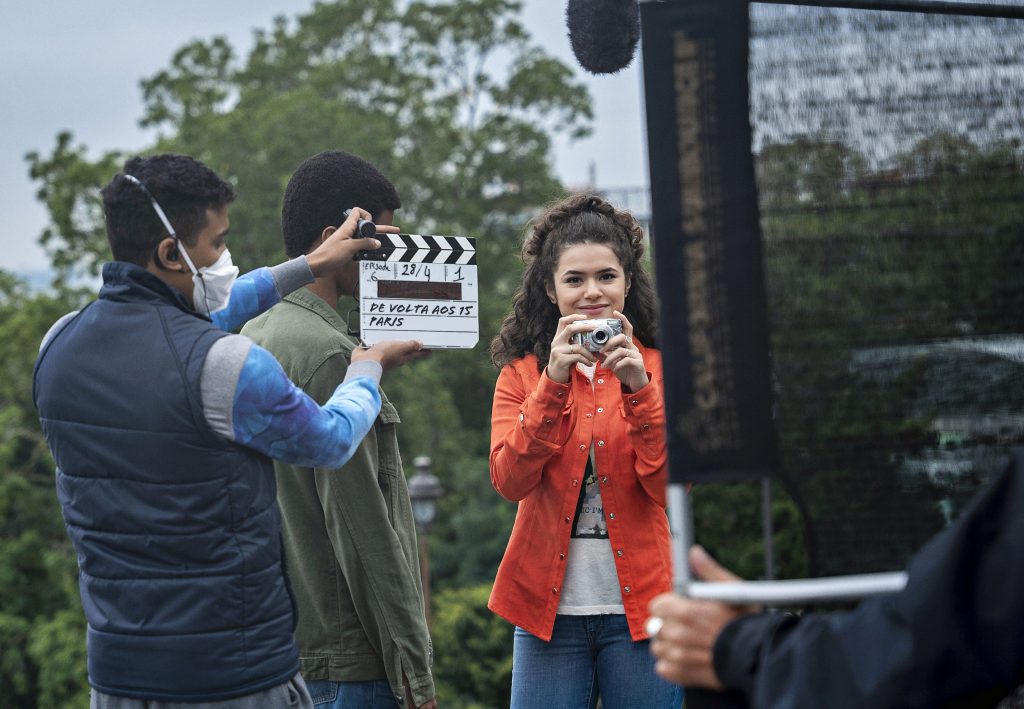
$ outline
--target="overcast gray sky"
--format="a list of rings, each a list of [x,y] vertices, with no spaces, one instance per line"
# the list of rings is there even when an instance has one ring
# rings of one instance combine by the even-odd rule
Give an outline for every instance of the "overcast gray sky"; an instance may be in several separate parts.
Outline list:
[[[33,150],[49,155],[59,131],[71,130],[77,144],[85,144],[93,157],[109,149],[142,149],[152,142],[154,135],[137,127],[143,109],[138,81],[167,66],[174,51],[190,40],[224,34],[243,55],[251,45],[252,29],[268,27],[276,15],[294,16],[310,9],[314,0],[178,0],[172,3],[143,0],[132,3],[116,0],[36,0],[4,3],[4,20],[0,25],[0,205],[4,226],[0,233],[0,269],[16,271],[38,270],[49,266],[45,254],[36,242],[48,219],[45,210],[36,200],[23,155]],[[552,157],[557,173],[569,184],[587,183],[591,161],[596,165],[597,186],[608,188],[643,186],[648,182],[642,110],[640,58],[624,71],[609,77],[592,77],[576,67],[564,28],[564,0],[525,0],[523,18],[535,40],[577,69],[591,90],[596,115],[594,136],[574,143],[559,142]]]

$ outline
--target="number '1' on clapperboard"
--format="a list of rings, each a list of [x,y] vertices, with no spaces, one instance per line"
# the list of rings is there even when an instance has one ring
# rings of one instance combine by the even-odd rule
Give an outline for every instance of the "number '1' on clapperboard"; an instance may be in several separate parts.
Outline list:
[[[421,340],[427,349],[455,349],[472,348],[479,339],[479,310],[475,239],[466,237],[405,234],[376,234],[382,248],[359,252],[355,258],[360,264],[360,337],[368,346],[385,340],[406,339]]]

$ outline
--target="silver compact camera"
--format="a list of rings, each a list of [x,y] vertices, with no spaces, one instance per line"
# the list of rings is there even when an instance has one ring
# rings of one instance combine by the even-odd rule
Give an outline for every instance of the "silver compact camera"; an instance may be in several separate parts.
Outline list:
[[[594,319],[578,321],[573,324],[590,326],[592,330],[588,332],[578,333],[573,337],[573,342],[592,352],[599,352],[614,336],[623,332],[621,320],[616,319]]]

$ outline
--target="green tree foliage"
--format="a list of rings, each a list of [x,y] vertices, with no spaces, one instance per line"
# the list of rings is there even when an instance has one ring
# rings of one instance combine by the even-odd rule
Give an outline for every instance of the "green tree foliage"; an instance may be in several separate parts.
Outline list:
[[[585,136],[591,118],[589,97],[569,67],[534,46],[518,19],[519,3],[512,0],[451,0],[424,2],[345,0],[318,3],[304,16],[277,19],[244,58],[222,37],[182,46],[165,69],[140,82],[146,107],[141,122],[159,134],[151,150],[190,153],[236,184],[241,198],[231,211],[233,255],[244,269],[283,260],[278,217],[284,186],[299,161],[324,149],[344,149],[367,157],[395,181],[405,204],[396,217],[406,231],[477,236],[482,343],[470,352],[445,352],[387,375],[385,387],[404,417],[399,436],[407,458],[426,454],[447,492],[431,539],[437,679],[444,706],[507,706],[510,683],[511,627],[485,609],[489,585],[508,536],[516,506],[501,500],[490,486],[487,465],[490,403],[495,375],[485,353],[519,278],[518,245],[525,219],[562,191],[548,161],[553,136]],[[1023,175],[1019,145],[979,148],[953,136],[935,135],[883,169],[874,168],[850,146],[810,139],[765,148],[758,160],[775,350],[790,358],[775,361],[785,470],[815,476],[819,489],[834,488],[843,461],[804,458],[808,441],[896,434],[918,447],[931,444],[922,421],[885,406],[894,387],[913,399],[925,384],[913,368],[842,398],[824,398],[810,366],[828,343],[851,347],[870,311],[862,306],[881,285],[902,314],[884,327],[913,336],[919,322],[948,322],[949,334],[1012,332],[1007,316],[1021,312]],[[126,155],[115,150],[94,160],[64,132],[50,153],[26,156],[51,222],[41,238],[61,276],[55,296],[32,295],[14,279],[0,273],[0,497],[0,706],[20,708],[85,705],[84,626],[75,584],[73,554],[63,532],[52,489],[53,464],[46,452],[31,399],[31,368],[39,341],[55,319],[83,302],[69,286],[107,258],[98,193]],[[697,537],[743,575],[761,575],[760,508],[756,485],[697,488]],[[801,575],[816,558],[800,527],[823,522],[813,488],[803,492],[778,486],[772,510],[781,575]],[[848,320],[847,326],[807,333],[823,299]],[[942,248],[958,252],[959,271],[944,266],[936,255]],[[934,240],[931,248],[906,249],[923,234]],[[864,281],[865,263],[880,267],[875,281]],[[935,290],[959,292],[959,297],[935,302]],[[853,501],[862,491],[843,488],[840,493]]]
[[[970,426],[996,411],[1018,413],[1024,402],[1018,376],[996,359],[969,361],[960,353],[957,366],[936,343],[1019,333],[1019,313],[1024,303],[1024,204],[1020,201],[1024,172],[1019,145],[1010,143],[980,147],[961,137],[938,132],[895,158],[887,168],[869,169],[865,159],[845,145],[808,139],[766,147],[758,157],[777,408],[784,483],[807,529],[807,551],[812,574],[899,569],[919,545],[944,524],[948,506],[968,492],[908,475],[906,461],[952,450],[946,442],[955,439],[970,447],[993,442],[970,431],[946,432],[951,415]]]
[[[40,184],[35,196],[47,207],[51,223],[44,230],[39,240],[46,250],[57,273],[57,285],[67,288],[82,276],[97,275],[103,262],[111,258],[103,229],[102,205],[99,190],[117,170],[121,163],[122,154],[110,151],[93,163],[87,159],[85,146],[74,146],[72,133],[65,131],[57,135],[57,142],[50,155],[44,157],[35,150],[27,154],[26,159],[30,165],[30,176]]]
[[[55,613],[52,617],[36,623],[28,647],[28,653],[34,664],[42,669],[38,681],[38,707],[66,707],[70,709],[86,709],[89,705],[89,688],[85,679],[87,673],[86,660],[86,649],[83,640],[86,630],[86,624],[77,597],[68,607]],[[74,570],[73,559],[69,569]],[[77,585],[73,588],[77,596]]]
[[[563,192],[549,162],[553,136],[583,137],[590,130],[590,98],[569,67],[534,45],[519,20],[520,3],[513,0],[449,0],[445,2],[401,2],[397,0],[318,2],[306,15],[277,19],[270,28],[257,32],[253,48],[243,57],[222,37],[194,41],[177,50],[166,68],[141,81],[145,110],[140,123],[158,133],[151,150],[192,154],[238,187],[239,199],[231,209],[233,260],[245,269],[284,260],[279,228],[281,197],[291,172],[304,158],[326,149],[343,149],[367,157],[395,182],[404,202],[396,220],[409,232],[477,236],[480,289],[481,341],[473,351],[437,353],[425,362],[388,374],[384,386],[402,414],[401,445],[407,458],[427,454],[448,492],[433,537],[435,584],[439,589],[491,581],[510,530],[514,509],[490,488],[487,464],[490,400],[496,373],[487,361],[486,348],[507,308],[519,275],[518,244],[526,217]],[[32,152],[26,157],[52,221],[42,238],[65,287],[82,275],[96,274],[108,254],[98,193],[127,155],[114,150],[93,161],[69,132],[60,134],[50,154]],[[82,649],[77,600],[65,600],[66,615],[55,611],[47,619],[17,616],[0,630],[19,649],[0,658],[0,676],[27,695],[71,697],[85,677],[74,648]],[[15,386],[24,399],[0,414],[12,417],[0,445],[18,447],[20,472],[51,480],[52,467],[39,435],[24,376]],[[41,334],[18,332],[10,361],[30,366]],[[31,586],[41,582],[42,570],[20,569],[18,578]],[[61,312],[34,313],[31,321],[48,326]],[[52,664],[36,678],[33,662],[48,653]],[[52,491],[48,491],[46,520],[56,521]],[[502,658],[510,652],[511,641],[500,641]],[[38,471],[26,463],[33,450]],[[486,632],[505,624],[491,619]],[[461,639],[446,650],[459,651]]]
[[[765,577],[761,484],[755,482],[694,486],[692,493],[695,537],[718,560],[743,578],[756,579]],[[797,507],[781,486],[774,484],[772,495],[773,554],[776,578],[798,578],[807,576],[808,569],[805,549],[803,520]]]
[[[435,648],[434,671],[439,688],[438,693],[439,704],[466,709],[500,709],[510,705],[512,662],[511,654],[513,627],[487,609],[486,605],[490,590],[490,583],[440,593],[435,596],[433,620],[431,630]]]
[[[325,149],[344,149],[367,157],[395,182],[404,201],[396,220],[408,231],[477,236],[480,278],[481,341],[473,351],[440,353],[422,365],[389,375],[384,385],[404,416],[400,442],[407,456],[430,454],[454,501],[466,499],[465,483],[470,482],[478,504],[491,508],[484,518],[508,523],[510,516],[487,486],[486,449],[491,394],[496,373],[486,360],[486,347],[504,313],[520,271],[515,255],[525,216],[562,192],[550,166],[551,139],[556,133],[579,138],[589,132],[590,98],[569,67],[534,45],[518,20],[520,4],[511,0],[456,0],[442,3],[377,1],[319,3],[307,14],[290,20],[280,17],[269,30],[257,32],[255,46],[244,59],[222,38],[193,41],[175,53],[168,68],[141,82],[145,105],[142,122],[162,135],[152,150],[181,152],[196,156],[238,186],[240,198],[231,211],[233,256],[243,270],[284,259],[279,227],[281,196],[292,171],[305,157]],[[76,265],[94,271],[106,252],[95,193],[116,169],[117,153],[92,164],[64,133],[50,157],[28,156],[55,224],[46,233],[58,265]],[[438,540],[468,541],[474,532],[446,516],[438,528]],[[492,575],[501,551],[497,542],[475,568],[474,582]],[[452,565],[441,564],[442,572],[464,578]]]
[[[516,512],[516,505],[499,499],[490,483],[488,461],[485,456],[466,460],[461,468],[445,471],[447,494],[439,502],[439,519],[443,521],[436,526],[431,538],[431,567],[437,580],[437,588],[455,588],[493,580],[499,562],[505,550]]]
[[[31,395],[32,368],[39,344],[50,325],[78,303],[69,291],[60,296],[30,294],[23,283],[0,271],[0,340],[5,343],[0,352],[0,466],[0,706],[27,709],[55,706],[88,706],[87,692],[83,694],[85,672],[84,625],[78,597],[75,556],[63,529],[53,490],[53,464],[43,440]]]
[[[81,302],[80,294],[67,290],[56,296],[30,294],[27,284],[0,270],[0,340],[4,345],[0,350],[0,461],[0,480],[13,471],[34,481],[49,484],[52,480],[53,464],[41,433],[32,397],[31,379],[35,357],[44,334],[57,319]]]
[[[245,61],[237,61],[223,40],[193,43],[176,53],[170,69],[142,82],[147,109],[143,122],[167,133],[157,148],[192,153],[238,184],[242,199],[232,213],[233,231],[246,240],[237,260],[244,268],[282,259],[278,225],[280,196],[293,168],[308,155],[327,148],[343,148],[367,157],[393,179],[405,202],[397,220],[410,231],[478,236],[481,291],[481,343],[474,351],[445,353],[412,373],[397,373],[387,385],[408,422],[418,417],[431,423],[420,435],[410,426],[403,427],[401,444],[407,455],[428,454],[446,470],[465,469],[468,457],[482,455],[494,376],[483,354],[507,303],[514,283],[502,274],[517,270],[513,254],[523,213],[561,193],[548,161],[552,134],[585,135],[590,115],[589,98],[568,67],[532,45],[516,17],[520,5],[506,0],[463,0],[447,3],[374,1],[321,4],[292,22],[279,20],[270,31],[258,33],[256,45]]]

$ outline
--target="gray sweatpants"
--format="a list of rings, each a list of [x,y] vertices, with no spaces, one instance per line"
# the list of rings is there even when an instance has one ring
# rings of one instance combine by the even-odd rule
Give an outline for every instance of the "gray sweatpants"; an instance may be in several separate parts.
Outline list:
[[[296,674],[292,679],[282,684],[260,692],[223,701],[207,702],[170,702],[123,697],[106,694],[93,689],[91,693],[90,709],[313,709],[312,699],[300,674]]]

